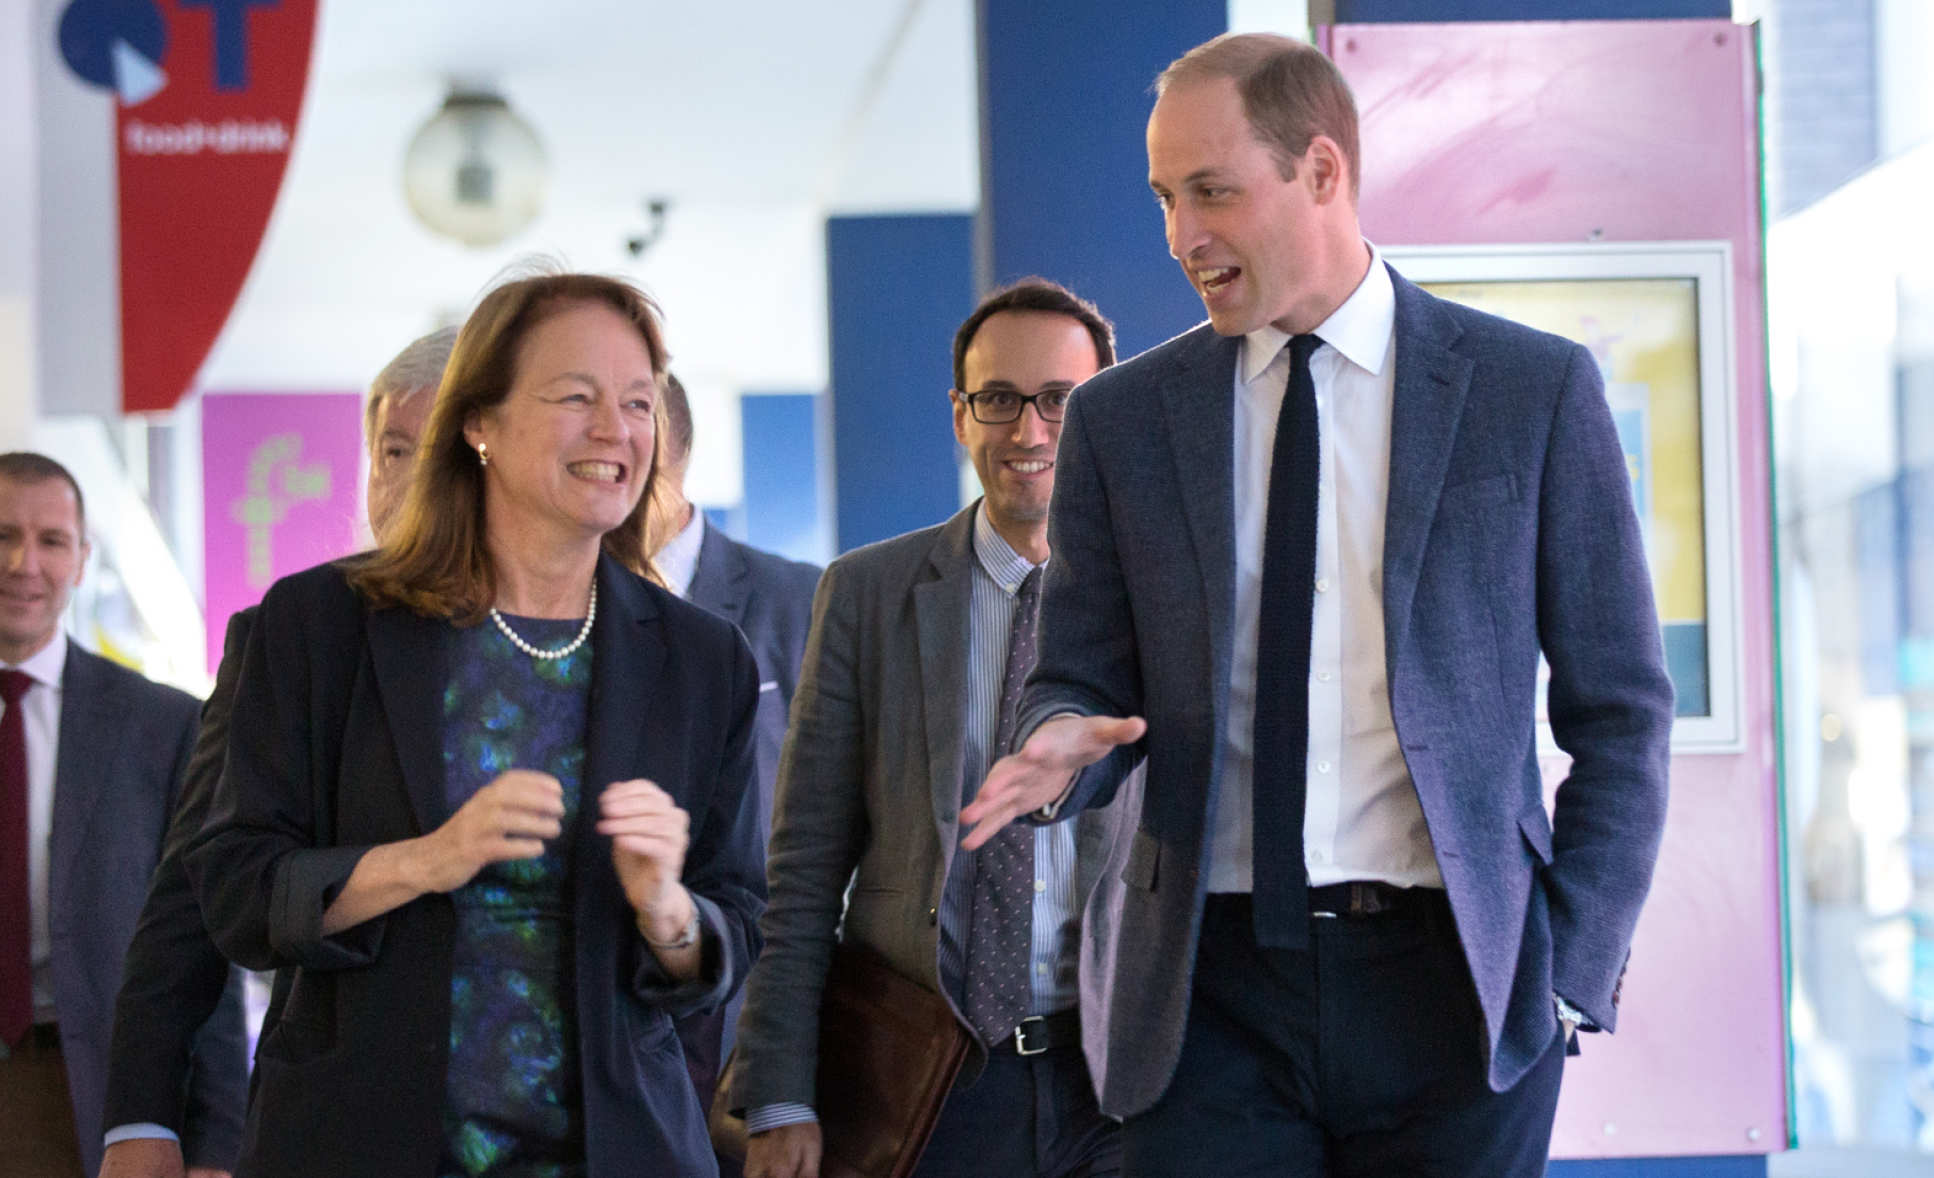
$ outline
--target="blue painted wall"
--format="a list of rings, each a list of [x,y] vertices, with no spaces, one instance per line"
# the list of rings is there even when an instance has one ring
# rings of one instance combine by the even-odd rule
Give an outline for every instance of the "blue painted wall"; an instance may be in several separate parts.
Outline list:
[[[836,542],[840,551],[942,521],[959,508],[957,465],[947,393],[952,383],[950,353],[953,333],[974,306],[973,218],[966,215],[830,217],[827,230]]]
[[[822,397],[806,393],[772,394],[748,394],[740,397],[744,497],[745,539],[751,545],[795,559],[824,564],[833,554],[831,527],[823,501]]]
[[[1148,189],[1144,134],[1154,76],[1188,48],[1227,30],[1227,0],[1117,0],[1113,2],[1041,3],[1037,0],[980,0],[983,216],[978,258],[983,283],[999,283],[1035,273],[1061,282],[1094,301],[1117,326],[1119,355],[1131,356],[1203,320],[1202,305],[1167,252],[1159,209]]]
[[[1731,0],[1335,0],[1336,23],[1412,23],[1478,21],[1643,19],[1695,18],[1728,20],[1732,14]]]

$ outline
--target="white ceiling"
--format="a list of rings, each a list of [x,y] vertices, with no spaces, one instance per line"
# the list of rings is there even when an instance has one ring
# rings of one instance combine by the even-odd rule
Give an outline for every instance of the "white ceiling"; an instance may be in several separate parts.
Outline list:
[[[691,490],[703,501],[734,502],[741,482],[735,445],[706,449],[704,437],[736,437],[736,395],[743,391],[815,391],[827,383],[822,222],[829,212],[971,211],[978,199],[972,0],[851,0],[808,6],[767,0],[715,5],[556,0],[541,7],[519,0],[324,0],[305,109],[278,208],[238,309],[202,374],[203,389],[358,389],[403,342],[462,313],[501,268],[534,251],[577,268],[631,274],[662,301],[676,368],[692,391],[701,439]],[[549,155],[551,183],[545,213],[505,247],[478,251],[436,238],[412,219],[400,190],[401,157],[412,133],[435,112],[453,77],[493,83],[537,132]],[[663,239],[634,263],[622,243],[645,228],[647,196],[671,200]]]

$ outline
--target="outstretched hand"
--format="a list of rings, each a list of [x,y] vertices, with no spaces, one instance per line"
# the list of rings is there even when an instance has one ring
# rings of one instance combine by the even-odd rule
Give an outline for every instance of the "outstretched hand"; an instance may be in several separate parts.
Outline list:
[[[976,850],[1012,820],[1052,804],[1065,793],[1074,775],[1120,746],[1139,740],[1147,729],[1141,717],[1061,716],[1042,723],[1018,751],[995,762],[973,802],[961,811],[960,821],[973,827],[961,843],[966,850]]]

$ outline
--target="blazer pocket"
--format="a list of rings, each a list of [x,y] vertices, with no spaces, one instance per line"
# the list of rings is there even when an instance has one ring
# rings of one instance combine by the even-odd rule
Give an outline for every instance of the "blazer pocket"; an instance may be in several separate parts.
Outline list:
[[[1518,817],[1518,827],[1526,843],[1538,861],[1544,865],[1549,865],[1553,858],[1552,832],[1549,818],[1541,800],[1534,802],[1521,811]]]
[[[1122,881],[1130,886],[1152,893],[1156,888],[1161,847],[1160,841],[1144,829],[1137,829],[1132,839],[1128,856],[1121,873]]]
[[[1445,488],[1440,495],[1440,509],[1447,509],[1470,505],[1488,505],[1514,501],[1517,497],[1515,476],[1509,472],[1469,480]]]

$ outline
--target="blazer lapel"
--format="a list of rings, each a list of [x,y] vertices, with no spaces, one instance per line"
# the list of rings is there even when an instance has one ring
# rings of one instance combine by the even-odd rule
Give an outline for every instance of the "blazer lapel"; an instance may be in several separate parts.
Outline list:
[[[599,608],[591,639],[594,653],[587,748],[580,797],[581,829],[591,829],[597,818],[596,796],[609,784],[637,776],[642,749],[653,720],[651,686],[658,678],[667,653],[662,629],[657,623],[658,609],[647,589],[608,555],[600,555],[597,577]],[[690,795],[689,782],[661,781],[657,782],[684,807]]]
[[[925,579],[913,587],[919,661],[933,809],[945,857],[950,856],[963,792],[964,753],[963,736],[967,706],[966,653],[971,604],[972,523],[977,505],[959,512],[943,527],[935,543]]]
[[[1406,634],[1423,556],[1444,481],[1473,370],[1472,361],[1449,350],[1462,331],[1436,308],[1434,299],[1391,270],[1396,301],[1394,386],[1383,586],[1387,659],[1392,666]]]
[[[750,572],[743,555],[725,536],[707,523],[703,525],[701,545],[692,580],[686,598],[713,613],[737,623],[743,622]]]
[[[1206,326],[1198,328],[1195,346],[1178,353],[1174,369],[1161,387],[1163,410],[1179,487],[1189,489],[1180,496],[1203,589],[1217,680],[1226,682],[1231,640],[1234,586],[1233,429],[1233,383],[1242,340],[1219,336]]]
[[[443,694],[447,681],[450,626],[445,620],[421,617],[402,608],[392,607],[369,612],[367,630],[376,682],[418,828],[423,834],[437,829],[451,814],[443,796],[444,775],[441,739]]]
[[[50,836],[50,896],[75,895],[68,877],[80,865],[95,862],[99,856],[88,852],[87,825],[119,750],[117,714],[126,705],[118,697],[112,677],[102,674],[94,657],[81,650],[71,639],[62,672],[60,709]],[[162,750],[156,755],[169,755],[173,750]]]

